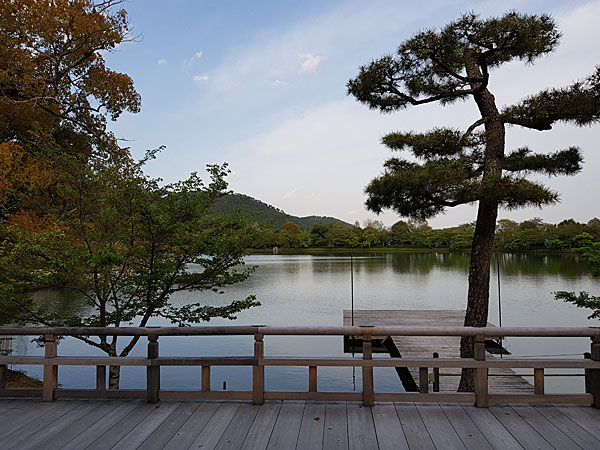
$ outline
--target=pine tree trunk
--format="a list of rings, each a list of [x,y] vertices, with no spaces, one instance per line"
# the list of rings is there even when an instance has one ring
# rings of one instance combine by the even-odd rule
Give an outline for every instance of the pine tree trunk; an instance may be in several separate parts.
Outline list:
[[[482,183],[484,190],[484,197],[479,201],[477,218],[471,252],[467,306],[464,325],[472,327],[486,327],[488,318],[489,298],[490,267],[498,209],[498,200],[494,195],[494,182],[500,179],[502,175],[502,160],[504,156],[505,140],[505,128],[495,104],[495,97],[486,89],[473,95],[482,117],[485,121],[485,142],[484,171]],[[473,391],[473,369],[463,369],[458,389],[462,392]],[[474,358],[473,338],[462,337],[460,352],[462,358]],[[467,72],[470,77],[482,77],[481,72],[475,63],[467,64]]]
[[[109,389],[113,390],[117,390],[119,389],[120,377],[120,366],[110,366],[109,369]]]

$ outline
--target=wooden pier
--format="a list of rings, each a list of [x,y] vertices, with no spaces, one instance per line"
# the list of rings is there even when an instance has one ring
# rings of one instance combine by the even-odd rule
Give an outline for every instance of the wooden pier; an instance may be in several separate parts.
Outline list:
[[[447,326],[463,326],[465,310],[354,310],[354,325],[387,326],[422,326],[426,327]],[[460,336],[390,336],[400,356],[404,358],[431,358],[434,352],[441,358],[460,358]],[[533,394],[533,385],[510,369],[506,368],[489,369],[489,391],[492,392]],[[460,368],[447,368],[440,370],[439,387],[439,392],[456,392],[460,378]],[[352,310],[343,310],[343,326],[350,326],[352,322]],[[420,374],[417,366],[408,369],[414,381],[415,386],[419,385]],[[373,339],[384,339],[388,336],[374,336]],[[486,359],[494,359],[495,355],[487,354]],[[487,326],[495,326],[489,322]]]
[[[186,450],[418,450],[462,450],[583,449],[596,450],[600,448],[600,411],[587,406],[547,405],[496,405],[486,409],[477,408],[470,404],[420,403],[388,403],[365,407],[356,402],[269,401],[262,405],[253,405],[248,402],[218,401],[163,401],[159,405],[137,400],[85,401],[61,400],[45,404],[37,400],[18,400],[0,399],[0,447],[4,450]]]

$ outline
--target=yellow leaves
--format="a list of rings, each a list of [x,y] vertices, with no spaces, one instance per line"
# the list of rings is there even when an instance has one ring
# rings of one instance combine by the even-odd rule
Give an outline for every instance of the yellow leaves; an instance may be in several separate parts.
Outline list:
[[[53,171],[44,161],[33,158],[23,152],[21,146],[12,142],[0,142],[0,202],[3,202],[14,190],[19,189],[34,190],[46,188],[51,184],[53,177]]]
[[[20,229],[27,232],[37,233],[41,233],[53,231],[56,231],[60,228],[57,222],[56,216],[53,214],[46,214],[38,215],[30,211],[23,210],[11,216],[9,220],[9,225],[18,227]]]

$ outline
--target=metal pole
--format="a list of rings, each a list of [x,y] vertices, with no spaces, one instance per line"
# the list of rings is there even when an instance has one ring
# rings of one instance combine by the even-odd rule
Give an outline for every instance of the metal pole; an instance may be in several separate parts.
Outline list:
[[[353,256],[351,252],[351,260],[350,258],[351,266],[351,325],[354,326],[354,304],[353,285]]]
[[[500,264],[499,255],[497,255],[497,272],[498,296],[499,318],[499,326],[502,327],[502,320],[501,299],[501,295],[500,272]],[[504,337],[500,336],[500,354],[502,360],[503,352],[503,338]]]

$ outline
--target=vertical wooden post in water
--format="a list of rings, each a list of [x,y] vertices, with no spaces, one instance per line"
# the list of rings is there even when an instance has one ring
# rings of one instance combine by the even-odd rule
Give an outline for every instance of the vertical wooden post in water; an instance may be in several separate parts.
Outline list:
[[[373,366],[362,366],[363,390],[363,406],[373,406],[374,404],[373,370]],[[363,334],[362,336],[363,346],[363,360],[372,360],[372,326],[361,326]]]
[[[147,401],[150,403],[157,403],[159,400],[160,378],[160,366],[155,366],[149,365],[147,368]],[[158,358],[159,352],[158,336],[154,335],[148,335],[148,343],[147,356],[151,363]]]
[[[96,390],[102,391],[106,390],[106,366],[96,366]]]
[[[587,372],[587,380],[586,385],[590,392],[594,397],[594,401],[593,406],[600,409],[600,369],[590,369]],[[591,353],[591,359],[594,361],[600,361],[600,336],[592,336]]]
[[[489,403],[488,398],[488,368],[476,368],[474,376],[474,389],[476,397],[476,407],[488,407]],[[481,335],[475,336],[474,349],[474,358],[478,361],[485,361],[486,357],[485,352],[485,337]]]
[[[254,336],[254,354],[255,364],[253,367],[253,404],[260,405],[264,404],[264,366],[259,364],[264,356],[264,348],[263,335],[257,332]]]
[[[57,357],[57,346],[56,337],[51,334],[47,334],[44,336],[45,342],[45,358],[47,359],[45,362],[43,376],[43,401],[54,401],[54,391],[58,385],[58,366],[54,365],[50,365],[50,359]]]

